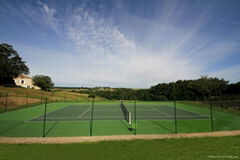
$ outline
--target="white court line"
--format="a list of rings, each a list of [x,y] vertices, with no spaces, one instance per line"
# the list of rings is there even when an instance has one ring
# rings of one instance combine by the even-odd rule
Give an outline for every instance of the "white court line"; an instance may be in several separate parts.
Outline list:
[[[81,116],[83,116],[91,109],[91,105],[89,108],[85,110],[82,114],[78,116],[79,119],[83,117]]]
[[[138,116],[139,120],[148,120],[150,119],[145,119],[146,117],[149,118],[161,118],[159,119],[164,118],[166,117],[162,116],[149,116],[151,117],[147,116]],[[122,116],[97,116],[93,117],[97,119],[98,118],[122,118]],[[76,119],[76,117],[49,117],[48,120],[59,118],[57,119]],[[190,116],[182,116],[177,118],[195,118],[199,119],[198,117]],[[190,119],[193,120],[197,120],[195,119]],[[89,116],[90,117],[85,117],[87,118],[91,117]],[[172,116],[173,117],[168,117],[170,118],[174,117]],[[205,119],[200,119],[203,120]],[[205,118],[204,116],[203,118]],[[206,118],[208,118],[207,116]],[[142,118],[144,119],[141,119]]]
[[[44,114],[40,115],[39,117],[39,115],[34,117],[33,118],[29,120],[25,120],[24,122],[29,122],[33,120],[34,119],[40,118],[41,119],[40,117],[44,117]],[[46,116],[50,113],[60,110],[64,108],[70,107],[68,106],[63,106],[65,107],[57,108],[57,109],[46,113]],[[45,117],[48,118],[50,117]]]
[[[94,116],[94,118],[122,118],[122,116]],[[76,119],[76,117],[49,117],[48,120],[53,119],[57,119],[55,118],[60,119]],[[89,116],[87,117],[85,118],[87,118],[91,117]]]
[[[172,116],[168,114],[164,112],[163,112],[160,110],[151,106],[150,107],[154,110],[167,116],[169,117]]]

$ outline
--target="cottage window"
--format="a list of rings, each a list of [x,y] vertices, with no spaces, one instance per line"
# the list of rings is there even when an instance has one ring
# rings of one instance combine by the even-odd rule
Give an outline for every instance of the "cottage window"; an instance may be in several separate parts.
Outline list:
[[[21,84],[24,84],[24,80],[21,80]]]

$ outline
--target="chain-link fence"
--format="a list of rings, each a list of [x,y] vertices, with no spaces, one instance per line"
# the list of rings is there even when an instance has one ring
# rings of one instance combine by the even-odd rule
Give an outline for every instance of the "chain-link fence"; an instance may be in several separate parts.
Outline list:
[[[43,91],[39,93],[35,93],[24,92],[26,93],[21,92],[21,94],[17,94],[5,92],[6,93],[0,93],[0,113],[18,109],[25,108],[32,106],[35,106],[43,103],[46,98],[48,99],[48,103],[55,102],[88,102],[89,100],[90,99],[86,96],[84,96],[74,93],[67,93],[49,92],[45,92]]]
[[[118,101],[100,101],[100,99],[81,99],[76,97],[76,95],[68,96],[53,94],[52,93],[47,96],[35,96],[27,94],[19,97],[7,94],[1,95],[1,99],[2,113],[0,113],[0,136],[13,136],[17,137],[28,136],[34,137],[62,136],[86,136],[109,135],[128,135],[151,134],[173,134],[199,132],[211,132],[229,130],[240,130],[240,113],[239,111],[240,101],[206,101],[161,101],[163,102],[149,101],[124,100]],[[36,107],[29,107],[34,105]],[[14,109],[22,108],[18,110]],[[16,111],[8,112],[12,110]]]

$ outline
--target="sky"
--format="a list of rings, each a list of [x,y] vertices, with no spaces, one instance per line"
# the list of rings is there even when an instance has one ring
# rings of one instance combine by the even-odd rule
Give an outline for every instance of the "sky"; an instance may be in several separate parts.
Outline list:
[[[147,88],[159,83],[176,81],[180,79],[195,79],[205,76],[223,78],[231,83],[240,82],[240,0],[234,0],[67,0],[0,0],[0,43],[9,43],[19,53],[30,69],[30,77],[38,74],[51,76],[56,86],[83,87],[106,86],[112,87]]]

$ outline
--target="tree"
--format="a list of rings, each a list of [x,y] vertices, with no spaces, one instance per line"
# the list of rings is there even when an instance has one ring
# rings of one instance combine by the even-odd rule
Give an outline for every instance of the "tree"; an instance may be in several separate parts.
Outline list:
[[[234,85],[234,83],[229,85],[226,90],[225,93],[225,94],[232,95],[236,95],[240,94],[240,82],[236,83]]]
[[[13,48],[11,45],[2,43],[1,45],[0,43],[0,84],[6,85],[13,84],[14,84],[13,79],[14,78],[18,76],[20,74],[29,74],[29,69],[25,63],[19,55]]]
[[[204,100],[204,101],[211,96],[217,96],[221,95],[224,90],[226,90],[228,82],[223,79],[213,78],[209,78],[206,76],[202,76],[202,77],[198,79],[193,82],[193,86],[197,92],[201,94]]]
[[[54,85],[54,84],[49,76],[41,75],[37,75],[33,77],[33,81],[34,85],[35,85],[39,86],[42,90],[46,90],[46,91],[51,89]]]

